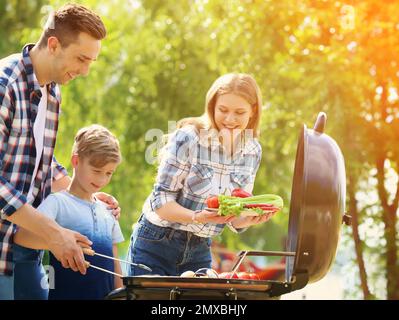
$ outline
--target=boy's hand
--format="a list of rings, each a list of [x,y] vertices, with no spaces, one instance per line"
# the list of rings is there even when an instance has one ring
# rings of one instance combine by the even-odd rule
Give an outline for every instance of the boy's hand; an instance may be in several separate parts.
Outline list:
[[[112,209],[112,212],[115,217],[115,218],[119,220],[121,212],[121,209],[117,200],[112,196],[106,193],[102,192],[98,192],[96,193],[95,194],[95,198],[96,197],[103,202],[107,204],[108,204],[108,209]]]

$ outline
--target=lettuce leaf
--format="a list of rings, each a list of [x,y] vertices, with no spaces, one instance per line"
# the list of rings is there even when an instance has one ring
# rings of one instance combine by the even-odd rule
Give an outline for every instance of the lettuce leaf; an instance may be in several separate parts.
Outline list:
[[[232,214],[238,216],[240,215],[242,211],[253,211],[260,215],[264,214],[263,210],[259,208],[245,208],[245,204],[265,204],[263,203],[271,204],[281,209],[283,208],[283,200],[280,196],[272,194],[263,194],[265,195],[260,195],[244,198],[222,195],[218,195],[219,205],[219,214],[223,216]]]

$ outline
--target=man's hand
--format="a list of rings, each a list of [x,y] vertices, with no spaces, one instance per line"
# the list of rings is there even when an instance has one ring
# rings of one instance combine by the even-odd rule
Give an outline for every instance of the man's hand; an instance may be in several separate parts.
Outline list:
[[[86,270],[87,268],[82,250],[82,247],[89,247],[92,243],[88,238],[84,236],[77,232],[73,231],[60,227],[57,231],[53,233],[48,242],[49,249],[54,255],[61,263],[64,268],[70,268],[74,271],[80,271],[81,274],[86,274]]]
[[[121,209],[117,200],[112,196],[106,193],[102,192],[98,192],[94,194],[96,198],[105,203],[108,205],[108,209],[112,209],[112,212],[115,217],[115,218],[119,220],[121,212]]]
[[[43,249],[48,248],[61,263],[66,268],[71,268],[75,271],[79,271],[83,274],[85,274],[87,268],[84,262],[83,252],[81,247],[89,247],[93,243],[86,237],[77,232],[66,229],[60,226],[53,220],[44,215],[35,209],[30,204],[25,204],[10,216],[6,217],[7,220],[30,232],[31,236],[35,236],[39,238],[40,245],[44,245]],[[29,247],[34,243],[29,242],[25,244]]]

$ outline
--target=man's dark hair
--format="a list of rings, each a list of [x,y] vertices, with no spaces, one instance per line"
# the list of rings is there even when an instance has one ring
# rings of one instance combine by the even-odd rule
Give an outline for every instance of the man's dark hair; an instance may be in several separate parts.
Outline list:
[[[46,47],[48,39],[53,36],[57,38],[63,47],[67,47],[72,43],[76,41],[78,36],[82,32],[86,33],[98,40],[102,40],[106,35],[106,29],[100,17],[95,13],[89,9],[81,5],[75,4],[67,4],[51,14],[44,30],[38,44],[40,48]]]

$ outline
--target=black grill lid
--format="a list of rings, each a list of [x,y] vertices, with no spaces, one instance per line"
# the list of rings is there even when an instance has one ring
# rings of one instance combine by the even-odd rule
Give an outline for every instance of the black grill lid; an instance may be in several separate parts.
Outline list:
[[[286,277],[288,281],[295,281],[295,277],[306,275],[310,283],[321,279],[329,270],[334,260],[339,238],[340,228],[345,210],[346,183],[344,158],[336,142],[324,132],[326,113],[319,113],[314,129],[308,129],[304,124],[299,137],[295,165],[292,189],[287,244],[287,251],[295,252],[295,256],[286,258]]]

